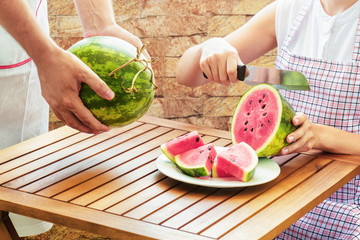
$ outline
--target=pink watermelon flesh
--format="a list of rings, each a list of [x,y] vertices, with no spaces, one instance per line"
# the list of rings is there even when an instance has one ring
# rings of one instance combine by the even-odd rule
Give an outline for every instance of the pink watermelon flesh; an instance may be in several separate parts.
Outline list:
[[[213,165],[212,170],[212,177],[217,178],[222,178],[233,177],[229,172],[229,170],[228,169],[224,167],[218,166],[218,162],[217,158],[216,158]]]
[[[214,161],[216,157],[217,153],[213,144],[206,144],[208,145],[201,146],[195,149],[190,150],[181,154],[175,156],[175,162],[178,167],[184,174],[195,177],[200,177],[207,176],[210,174]]]
[[[175,156],[177,155],[204,145],[204,143],[201,137],[197,131],[193,131],[191,132],[186,134],[179,137],[173,139],[168,142],[161,145],[161,149],[164,154],[172,161],[174,162],[175,160]]]
[[[235,138],[235,142],[238,143],[243,141],[249,144],[252,148],[256,150],[263,146],[263,145],[273,133],[277,127],[277,123],[279,119],[279,113],[278,109],[281,109],[281,102],[279,103],[278,99],[274,92],[268,89],[259,89],[258,91],[254,91],[251,95],[246,98],[244,103],[239,107],[237,116],[236,124],[233,130]]]
[[[258,157],[255,151],[249,145],[244,142],[235,145],[225,151],[221,152],[217,155],[216,161],[213,167],[212,171],[213,177],[235,177],[245,182],[249,181],[253,176],[255,172],[255,169],[258,163]]]

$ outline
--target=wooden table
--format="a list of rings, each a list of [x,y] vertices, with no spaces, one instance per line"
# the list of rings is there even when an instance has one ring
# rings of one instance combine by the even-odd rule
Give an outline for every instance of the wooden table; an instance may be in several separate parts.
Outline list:
[[[213,143],[218,146],[228,146],[232,143],[228,132],[150,117],[145,117],[128,126],[95,136],[81,133],[67,127],[63,127],[27,141],[0,151],[0,212],[13,212],[117,239],[148,239],[268,239],[273,238],[355,176],[360,173],[360,157],[315,153],[298,154],[273,158],[281,167],[281,173],[276,179],[265,184],[246,188],[218,188],[202,187],[179,182],[165,176],[157,170],[155,160],[161,153],[160,144],[195,129],[203,135],[204,141]],[[5,240],[7,235],[4,226],[0,224],[0,230]]]

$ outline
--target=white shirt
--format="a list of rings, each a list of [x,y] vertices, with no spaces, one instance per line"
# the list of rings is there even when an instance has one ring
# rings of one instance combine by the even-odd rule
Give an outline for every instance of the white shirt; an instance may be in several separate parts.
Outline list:
[[[344,12],[334,16],[329,16],[324,10],[321,4],[320,0],[314,0],[313,4],[310,8],[308,14],[305,18],[302,25],[299,30],[298,34],[293,38],[297,40],[289,44],[289,51],[293,54],[315,58],[336,61],[348,62],[351,61],[353,51],[355,42],[355,36],[358,24],[358,19],[360,16],[360,1],[358,1]],[[276,32],[278,47],[282,46],[286,36],[304,4],[305,0],[277,0],[276,19]]]

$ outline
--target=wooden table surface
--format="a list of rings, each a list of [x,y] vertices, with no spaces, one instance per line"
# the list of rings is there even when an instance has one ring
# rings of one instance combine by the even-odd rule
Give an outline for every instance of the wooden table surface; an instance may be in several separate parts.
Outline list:
[[[231,146],[231,141],[229,132],[181,123],[147,116],[128,126],[98,135],[92,135],[81,133],[68,127],[63,127],[0,151],[0,211],[13,212],[113,238],[126,239],[270,239],[276,236],[298,219],[354,177],[360,173],[360,156],[350,156],[315,153],[296,154],[273,158],[281,167],[281,174],[272,181],[261,185],[244,188],[218,188],[204,187],[183,183],[167,177],[157,170],[155,160],[161,153],[160,144],[195,129],[203,136],[204,142],[211,142],[217,146]]]

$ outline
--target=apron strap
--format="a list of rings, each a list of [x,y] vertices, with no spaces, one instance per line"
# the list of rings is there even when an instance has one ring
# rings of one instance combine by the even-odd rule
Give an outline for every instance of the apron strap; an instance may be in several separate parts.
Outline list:
[[[287,48],[290,43],[298,31],[303,21],[303,20],[307,14],[310,7],[312,6],[313,0],[307,0],[304,4],[304,5],[300,11],[293,24],[292,25],[290,30],[285,38],[282,48]]]
[[[358,19],[358,23],[355,39],[354,52],[353,50],[352,60],[355,61],[360,61],[360,16]]]

